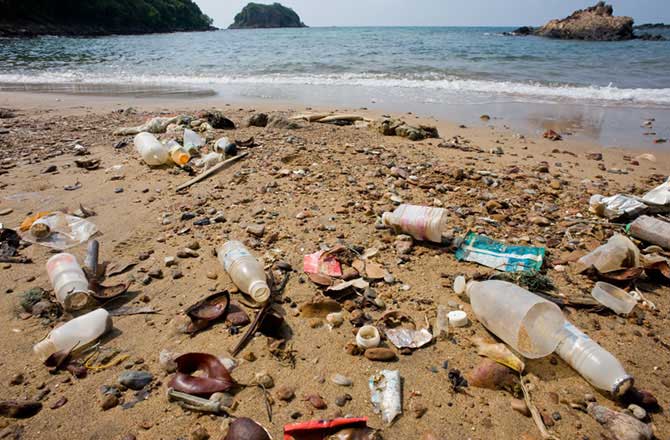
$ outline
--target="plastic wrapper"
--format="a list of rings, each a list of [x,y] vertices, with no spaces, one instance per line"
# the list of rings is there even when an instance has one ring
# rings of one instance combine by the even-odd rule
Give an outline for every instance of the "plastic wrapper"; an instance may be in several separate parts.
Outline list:
[[[223,160],[223,155],[218,153],[213,152],[205,155],[199,159],[195,161],[195,166],[204,168],[206,170],[214,166]]]
[[[185,150],[190,152],[192,150],[196,150],[201,146],[205,145],[205,140],[201,138],[198,134],[193,131],[189,129],[184,129],[183,145]]]
[[[391,425],[396,418],[402,414],[402,385],[400,373],[396,370],[382,370],[381,372],[370,377],[369,386],[371,393],[371,401],[373,405],[375,413],[381,413],[383,422],[387,425]]]
[[[419,330],[403,328],[395,328],[393,329],[387,329],[385,332],[386,336],[392,344],[398,348],[410,348],[415,349],[420,348],[432,341],[433,337],[429,330],[424,328]]]
[[[22,238],[26,241],[59,250],[64,250],[75,246],[85,242],[98,231],[95,224],[81,218],[65,214],[61,212],[57,212],[41,218],[35,221],[28,232],[24,234]]]
[[[469,232],[455,254],[457,260],[475,262],[488,267],[498,270],[508,272],[539,271],[542,266],[545,253],[545,249],[537,247],[508,245],[494,240],[488,237]]]
[[[659,186],[645,194],[642,199],[646,202],[661,205],[666,205],[670,204],[670,177],[668,180]]]
[[[601,195],[595,195],[590,198],[590,211],[601,217],[612,219],[616,219],[622,217],[626,217],[633,218],[647,211],[649,206],[633,197],[619,194],[609,197],[605,197]]]

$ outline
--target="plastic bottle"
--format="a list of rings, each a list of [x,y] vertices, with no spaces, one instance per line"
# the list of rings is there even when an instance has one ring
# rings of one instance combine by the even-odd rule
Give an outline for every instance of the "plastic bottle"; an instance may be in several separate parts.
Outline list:
[[[594,266],[599,273],[607,273],[626,268],[640,266],[640,252],[636,245],[626,236],[619,234],[615,234],[607,242],[588,254],[580,258],[577,262],[576,269],[578,274]]]
[[[561,340],[555,352],[592,385],[596,388],[610,392],[615,396],[621,396],[633,385],[633,379],[624,369],[620,362],[611,354],[568,321],[566,321],[561,334]]]
[[[67,311],[83,309],[88,303],[89,299],[89,283],[75,256],[68,253],[61,253],[52,257],[47,261],[46,266],[47,272],[51,283],[54,289],[56,298],[63,306]]]
[[[166,146],[169,150],[171,160],[178,166],[183,166],[187,164],[191,158],[191,156],[189,152],[175,141],[170,141]]]
[[[270,298],[270,290],[267,284],[266,277],[263,267],[260,263],[240,241],[230,241],[219,247],[217,252],[219,260],[234,283],[241,291],[250,295],[257,303],[264,303]]]
[[[65,350],[70,350],[75,347],[82,347],[96,340],[112,328],[112,320],[108,312],[103,309],[97,309],[74,319],[59,327],[52,330],[46,338],[34,345],[33,350],[40,358],[43,361],[54,353]]]
[[[418,240],[428,240],[437,243],[442,243],[442,233],[445,228],[448,214],[445,209],[403,204],[398,207],[393,213],[387,212],[382,215],[382,222],[386,225],[410,235]]]
[[[145,163],[150,166],[158,166],[166,164],[170,159],[170,154],[169,149],[158,140],[152,133],[143,132],[136,135],[134,139],[134,144],[137,151],[140,155]]]
[[[647,216],[641,216],[628,226],[628,231],[630,235],[651,244],[657,245],[667,250],[670,250],[670,223],[663,221],[659,219]]]
[[[469,298],[474,312],[481,323],[497,336],[524,356],[532,359],[544,357],[552,353],[560,341],[560,333],[564,327],[565,319],[558,306],[512,283],[496,280],[490,280],[481,282],[472,281],[467,284],[465,291]]]

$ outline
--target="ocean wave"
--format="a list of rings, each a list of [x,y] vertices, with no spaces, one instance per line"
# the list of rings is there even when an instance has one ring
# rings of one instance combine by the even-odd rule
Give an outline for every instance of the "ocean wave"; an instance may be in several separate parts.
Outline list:
[[[0,74],[0,83],[25,84],[108,84],[174,86],[200,86],[251,85],[334,86],[350,86],[380,89],[419,89],[430,91],[463,94],[475,94],[479,95],[562,101],[597,102],[608,104],[651,105],[670,106],[670,88],[655,89],[637,88],[620,88],[613,86],[583,86],[564,84],[547,84],[535,82],[502,81],[448,77],[430,73],[411,75],[400,77],[384,74],[332,74],[298,75],[278,74],[239,76],[232,75],[220,76],[208,76],[128,75],[122,73],[113,76],[74,73],[24,74]]]

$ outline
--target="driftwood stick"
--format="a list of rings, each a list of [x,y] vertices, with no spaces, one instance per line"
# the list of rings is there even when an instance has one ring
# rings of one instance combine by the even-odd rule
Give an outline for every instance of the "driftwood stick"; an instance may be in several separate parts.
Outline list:
[[[541,436],[543,440],[558,440],[557,437],[548,431],[543,421],[539,411],[533,403],[529,392],[523,381],[523,378],[520,374],[520,385],[523,392],[525,402],[539,431]]]
[[[178,192],[191,186],[207,178],[221,170],[226,168],[235,162],[245,157],[250,153],[245,152],[244,153],[226,160],[205,171],[199,175],[192,179],[177,187],[176,190]]]

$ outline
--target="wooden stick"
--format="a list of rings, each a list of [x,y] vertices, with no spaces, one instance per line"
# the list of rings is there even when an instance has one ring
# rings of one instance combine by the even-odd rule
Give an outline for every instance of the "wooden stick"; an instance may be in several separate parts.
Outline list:
[[[520,385],[522,389],[524,397],[525,402],[539,431],[541,436],[543,440],[557,440],[557,437],[555,436],[546,429],[546,427],[538,410],[532,402],[529,391],[523,382],[523,376],[520,375]]]
[[[235,162],[245,157],[250,153],[245,152],[244,153],[226,160],[209,169],[192,179],[177,187],[176,190],[178,192],[191,186],[207,178],[221,170],[228,167]]]

